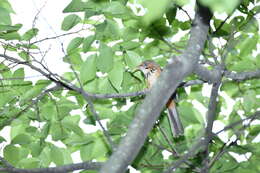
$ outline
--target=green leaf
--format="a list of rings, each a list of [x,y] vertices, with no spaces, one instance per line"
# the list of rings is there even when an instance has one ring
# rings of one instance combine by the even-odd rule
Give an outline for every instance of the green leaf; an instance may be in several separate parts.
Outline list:
[[[67,136],[67,134],[64,128],[60,122],[53,122],[51,125],[51,129],[50,129],[51,131],[50,132],[52,136],[52,139],[55,141],[61,140],[66,138]]]
[[[91,35],[91,36],[86,37],[83,42],[83,51],[84,53],[88,52],[92,44],[95,40],[95,35]]]
[[[92,56],[87,57],[86,61],[82,64],[80,72],[80,78],[82,82],[83,83],[84,83],[93,79],[96,77],[96,56],[97,58],[96,54],[94,55],[90,55]]]
[[[83,136],[84,134],[84,133],[81,128],[77,125],[77,123],[72,121],[71,117],[65,117],[67,118],[63,119],[61,123],[62,123],[62,126],[72,131],[76,134],[80,136]]]
[[[26,41],[30,40],[37,35],[39,30],[37,28],[33,28],[29,30],[22,36],[22,40],[25,40]]]
[[[247,90],[244,95],[243,100],[244,98],[243,104],[244,102],[243,106],[244,104],[245,111],[250,112],[252,108],[253,109],[255,107],[256,99],[256,92],[253,90]]]
[[[124,28],[124,29],[122,33],[124,34],[122,36],[125,41],[129,41],[133,39],[135,39],[139,37],[140,33],[138,30],[138,28],[128,27]]]
[[[161,1],[153,0],[145,0],[143,4],[144,8],[148,9],[147,10],[146,14],[143,17],[144,24],[148,25],[150,24],[157,19],[158,19],[163,16],[163,14],[168,10],[166,9],[170,6],[171,0],[159,0]]]
[[[20,40],[20,36],[18,32],[14,31],[15,32],[1,33],[0,34],[0,38],[4,39],[5,40]]]
[[[0,7],[4,8],[6,10],[11,13],[15,13],[13,9],[12,8],[11,4],[6,0],[1,0],[0,3]]]
[[[209,7],[213,12],[217,11],[218,12],[225,12],[229,14],[231,14],[236,7],[239,3],[241,1],[237,0],[227,0],[229,1],[223,0],[200,0],[200,2],[204,5]]]
[[[11,134],[10,132],[11,140],[12,140],[18,135],[24,133],[26,133],[25,130],[27,126],[27,124],[23,123],[20,122],[22,121],[17,121],[19,124],[12,123],[11,126]]]
[[[132,50],[140,47],[141,43],[140,42],[132,41],[127,41],[125,42],[119,43],[118,45],[124,50]]]
[[[42,106],[41,105],[40,111],[41,109],[41,115],[44,119],[45,120],[52,121],[57,120],[57,108],[56,106],[58,105],[56,105],[52,102],[51,101],[47,103]]]
[[[25,158],[20,161],[19,162],[18,166],[21,168],[28,169],[38,168],[41,164],[40,160],[37,158]]]
[[[113,67],[114,62],[113,58],[114,54],[111,48],[112,47],[109,47],[103,43],[101,43],[99,49],[100,54],[97,58],[97,60],[96,64],[98,69],[102,72],[109,72]]]
[[[140,65],[142,61],[140,55],[133,51],[127,51],[125,55],[125,60],[128,67],[130,67],[130,69],[134,69],[139,65]]]
[[[31,143],[30,147],[31,151],[32,158],[33,157],[38,157],[42,151],[43,147],[40,142],[34,142],[36,143]]]
[[[116,92],[110,81],[109,81],[107,77],[106,78],[102,78],[98,80],[98,84],[96,89],[95,90],[98,88],[98,91],[101,93],[114,93]]]
[[[81,66],[83,62],[82,57],[81,59],[81,55],[76,49],[74,52],[70,52],[68,55],[63,58],[64,62],[66,62],[72,65],[74,66],[72,67],[76,68],[74,69],[78,71]],[[74,80],[75,75],[71,76],[73,77]]]
[[[17,78],[17,80],[13,80],[12,83],[12,84],[16,85],[14,84],[21,84],[21,83],[24,79],[25,75],[24,70],[24,68],[20,68],[16,70],[13,75],[13,78]]]
[[[7,141],[1,136],[0,137],[0,143],[5,142]]]
[[[82,147],[81,146],[80,153],[81,159],[84,161],[88,161],[94,159],[96,159],[98,161],[104,161],[106,158],[106,153],[108,152],[108,148],[106,142],[105,144],[105,139],[99,134],[95,133],[97,134],[94,134],[95,138],[93,141],[93,143],[91,143]]]
[[[20,159],[21,159],[20,156],[21,156],[20,153],[19,147],[17,147],[13,145],[9,145],[5,147],[3,151],[4,157],[8,162],[14,166],[16,166]]]
[[[43,148],[42,152],[40,154],[39,158],[41,161],[41,166],[44,167],[49,167],[50,163],[52,162],[51,151],[50,147],[52,146],[47,145],[47,146]]]
[[[108,20],[106,20],[107,24],[106,29],[104,34],[106,35],[104,36],[108,36],[108,35],[112,37],[114,39],[119,38],[120,33],[118,23],[113,20],[106,19]]]
[[[62,24],[61,29],[65,31],[67,31],[74,27],[76,25],[81,22],[81,18],[78,16],[74,14],[72,14],[67,16],[66,16],[63,21]]]
[[[117,1],[114,1],[110,2],[108,6],[102,10],[104,13],[109,13],[113,15],[126,15],[126,10],[125,6],[121,3]]]
[[[225,92],[231,97],[235,96],[238,92],[239,90],[238,85],[234,83],[230,82],[226,83],[222,83],[224,84],[221,86],[221,91],[224,91]]]
[[[237,45],[237,48],[241,49],[240,50],[240,55],[241,57],[245,56],[249,54],[254,50],[256,50],[257,43],[258,41],[258,37],[260,36],[256,35],[251,36],[247,35],[243,35],[245,36],[242,38],[244,38],[241,43]]]
[[[13,26],[11,25],[0,25],[0,32],[3,31],[10,31],[8,32],[14,31],[18,31],[22,26],[22,24],[18,24],[14,25]]]
[[[169,23],[170,25],[174,19],[175,19],[177,11],[177,8],[175,7],[170,7],[166,13],[166,17]]]
[[[61,148],[60,150],[62,151],[63,155],[64,164],[69,164],[73,163],[73,161],[71,155],[71,151],[66,148]]]
[[[43,89],[50,84],[50,81],[46,80],[38,80],[33,88],[32,88],[28,91],[23,94],[20,99],[21,102],[23,103],[36,96],[41,92],[42,92]]]
[[[120,62],[115,62],[113,69],[108,73],[108,77],[113,86],[118,90],[120,90],[122,81],[123,81],[123,77],[124,67],[122,63]]]
[[[60,148],[59,148],[55,146],[51,146],[51,154],[50,152],[52,160],[57,166],[60,166],[64,164],[64,161],[63,154]]]
[[[24,51],[22,51],[17,54],[23,59],[27,61],[30,59],[30,55],[29,57],[28,52]]]
[[[72,53],[73,50],[79,47],[82,43],[84,39],[85,38],[79,37],[75,37],[77,38],[72,39],[68,45],[67,49],[67,53],[69,54]]]
[[[256,67],[254,62],[252,60],[248,59],[244,58],[246,59],[241,60],[243,61],[234,62],[234,65],[231,65],[229,68],[229,69],[237,72],[241,72],[251,70],[255,70],[255,66]]]
[[[14,144],[27,144],[31,143],[31,137],[29,135],[25,134],[20,134],[16,136],[12,139],[11,143]]]
[[[0,24],[9,25],[11,25],[11,20],[9,12],[10,14],[10,12],[4,8],[0,6],[0,17],[1,21],[0,19]]]
[[[71,138],[67,138],[63,140],[64,144],[72,146],[80,146],[88,144],[92,142],[93,141],[93,137],[88,135],[80,136],[76,135],[72,135],[72,136],[69,137]]]
[[[198,115],[200,115],[200,114],[196,114],[195,116],[195,113],[193,109],[190,109],[194,106],[190,103],[186,102],[180,102],[177,107],[178,111],[179,111],[180,117],[185,126],[193,124],[201,124],[201,119],[203,118],[197,118]]]
[[[254,136],[254,137],[258,135],[259,133],[260,135],[260,125],[252,125],[251,127],[250,125],[249,134],[250,136]]]
[[[73,0],[70,2],[71,3],[67,5],[63,11],[63,13],[76,12],[85,11],[85,3],[80,0]]]

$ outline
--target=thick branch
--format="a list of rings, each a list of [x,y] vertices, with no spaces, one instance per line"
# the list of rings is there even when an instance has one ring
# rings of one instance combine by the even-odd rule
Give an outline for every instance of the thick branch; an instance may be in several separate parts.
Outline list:
[[[208,32],[209,22],[211,15],[208,9],[200,7],[196,15],[194,20],[194,24],[191,30],[191,34],[186,51],[175,59],[169,64],[166,67],[160,76],[158,80],[154,86],[151,91],[146,97],[142,105],[138,109],[135,117],[133,121],[130,125],[129,129],[125,137],[121,141],[118,148],[100,170],[101,173],[122,173],[126,170],[127,166],[131,164],[134,159],[143,145],[147,135],[152,128],[155,122],[167,101],[171,95],[176,89],[183,79],[188,75],[192,73],[195,67],[199,57],[203,49],[206,38]]]
[[[18,173],[47,173],[45,172],[52,173],[61,173],[73,171],[78,170],[99,170],[102,164],[103,163],[97,162],[82,162],[84,163],[80,163],[70,164],[58,167],[42,168],[30,169],[26,169],[16,168],[9,166],[5,168],[0,168],[0,172]]]
[[[220,69],[219,70],[219,66],[217,66],[212,70],[210,70],[200,64],[198,64],[195,69],[194,71],[199,77],[200,78],[203,80],[208,82],[209,83],[215,83],[218,79],[218,73]]]

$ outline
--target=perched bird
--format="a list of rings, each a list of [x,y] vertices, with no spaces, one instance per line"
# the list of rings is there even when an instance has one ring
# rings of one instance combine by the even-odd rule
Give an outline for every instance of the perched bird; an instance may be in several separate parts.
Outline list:
[[[177,111],[175,102],[174,101],[172,96],[167,103],[166,105],[168,112],[168,118],[171,128],[173,136],[174,137],[178,137],[184,134],[183,126],[180,120],[179,115]],[[147,60],[143,62],[137,67],[137,70],[140,70],[144,75],[147,82],[148,88],[149,89],[151,88],[156,81],[162,71],[162,70],[158,64],[151,60]]]

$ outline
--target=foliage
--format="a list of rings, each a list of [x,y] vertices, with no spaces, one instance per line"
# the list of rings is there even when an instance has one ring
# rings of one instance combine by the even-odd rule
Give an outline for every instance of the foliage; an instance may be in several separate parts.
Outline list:
[[[91,0],[85,1],[73,0],[65,7],[63,12],[68,15],[61,22],[61,29],[65,31],[72,31],[75,27],[89,25],[88,30],[91,35],[85,36],[75,36],[66,47],[66,55],[63,59],[64,63],[70,64],[70,68],[59,77],[49,72],[39,59],[45,58],[38,54],[38,61],[30,51],[41,49],[36,37],[40,28],[32,28],[21,35],[19,31],[23,24],[12,24],[10,14],[14,12],[8,0],[0,0],[0,38],[2,55],[13,55],[24,64],[13,61],[1,61],[0,68],[0,128],[11,127],[10,136],[11,140],[3,149],[3,158],[16,168],[32,168],[49,167],[52,162],[58,166],[72,163],[72,153],[79,151],[82,161],[106,161],[112,151],[110,144],[102,131],[88,133],[80,126],[82,122],[86,125],[96,125],[101,120],[108,120],[107,131],[112,140],[118,144],[122,136],[124,136],[138,106],[144,97],[98,99],[92,100],[97,116],[93,111],[90,105],[80,93],[61,89],[48,91],[57,81],[74,84],[89,93],[100,94],[118,94],[141,91],[146,87],[140,72],[133,73],[135,67],[145,60],[153,59],[163,67],[170,57],[179,55],[185,49],[192,23],[193,16],[186,16],[184,21],[177,14],[183,13],[183,8],[191,2],[174,0],[152,1],[144,0],[140,3],[133,0]],[[259,43],[259,21],[255,16],[259,11],[259,3],[253,0],[245,0],[241,2],[237,0],[222,1],[200,0],[201,3],[207,6],[214,12],[227,12],[228,20],[213,17],[209,35],[203,53],[203,60],[199,63],[206,63],[208,69],[213,69],[218,63],[224,63],[227,71],[237,72],[254,71],[259,70],[260,66]],[[185,128],[185,136],[177,139],[172,139],[170,128],[164,111],[160,117],[159,121],[149,135],[147,141],[132,165],[137,171],[154,173],[161,172],[166,169],[188,149],[205,127],[205,116],[202,110],[193,105],[194,100],[207,109],[210,98],[201,92],[206,88],[204,84],[191,86],[187,89],[178,88],[178,109]],[[225,132],[229,138],[225,141],[219,137],[214,138],[210,148],[210,159],[214,159],[221,151],[226,151],[211,167],[212,172],[259,172],[259,143],[254,142],[260,131],[259,124],[252,125],[248,128],[244,128],[241,123]],[[260,104],[259,96],[260,92],[259,79],[254,79],[239,81],[224,77],[220,91],[226,94],[219,95],[219,103],[217,111],[217,120],[226,126],[250,115],[259,110]],[[46,74],[46,79],[32,82],[24,71],[24,66],[33,65],[38,62],[39,67]],[[189,172],[197,167],[202,168],[203,159],[199,151],[186,165],[177,171],[182,172]],[[232,156],[231,152],[241,155],[252,154],[246,161],[239,162]],[[183,37],[173,43],[168,40],[183,32]],[[222,150],[223,144],[229,145],[235,136],[236,142]],[[163,151],[171,151],[169,159],[163,156]],[[198,79],[195,74],[184,80],[188,81]],[[62,142],[65,147],[54,145],[57,141]],[[125,109],[126,103],[133,102],[129,109]],[[234,100],[234,106],[230,105],[229,99]],[[174,155],[173,147],[180,155]],[[0,142],[3,143],[7,140],[1,137]],[[221,39],[222,45],[215,44]],[[85,14],[83,19],[78,13]],[[76,110],[81,113],[72,114]],[[148,11],[142,15],[142,10]],[[41,125],[35,126],[35,121]],[[226,109],[233,110],[227,113]]]

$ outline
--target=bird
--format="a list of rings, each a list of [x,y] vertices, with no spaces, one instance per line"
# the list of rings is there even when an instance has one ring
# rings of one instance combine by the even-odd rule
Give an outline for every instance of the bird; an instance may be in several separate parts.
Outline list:
[[[168,119],[171,129],[173,137],[176,138],[182,136],[183,136],[184,132],[183,126],[180,119],[173,96],[171,96],[166,105],[167,111]],[[160,75],[162,71],[161,67],[155,62],[152,60],[146,60],[141,63],[141,64],[137,66],[136,70],[138,70],[142,72],[144,76],[148,86],[148,89],[152,89],[151,88],[155,83],[157,79]]]

